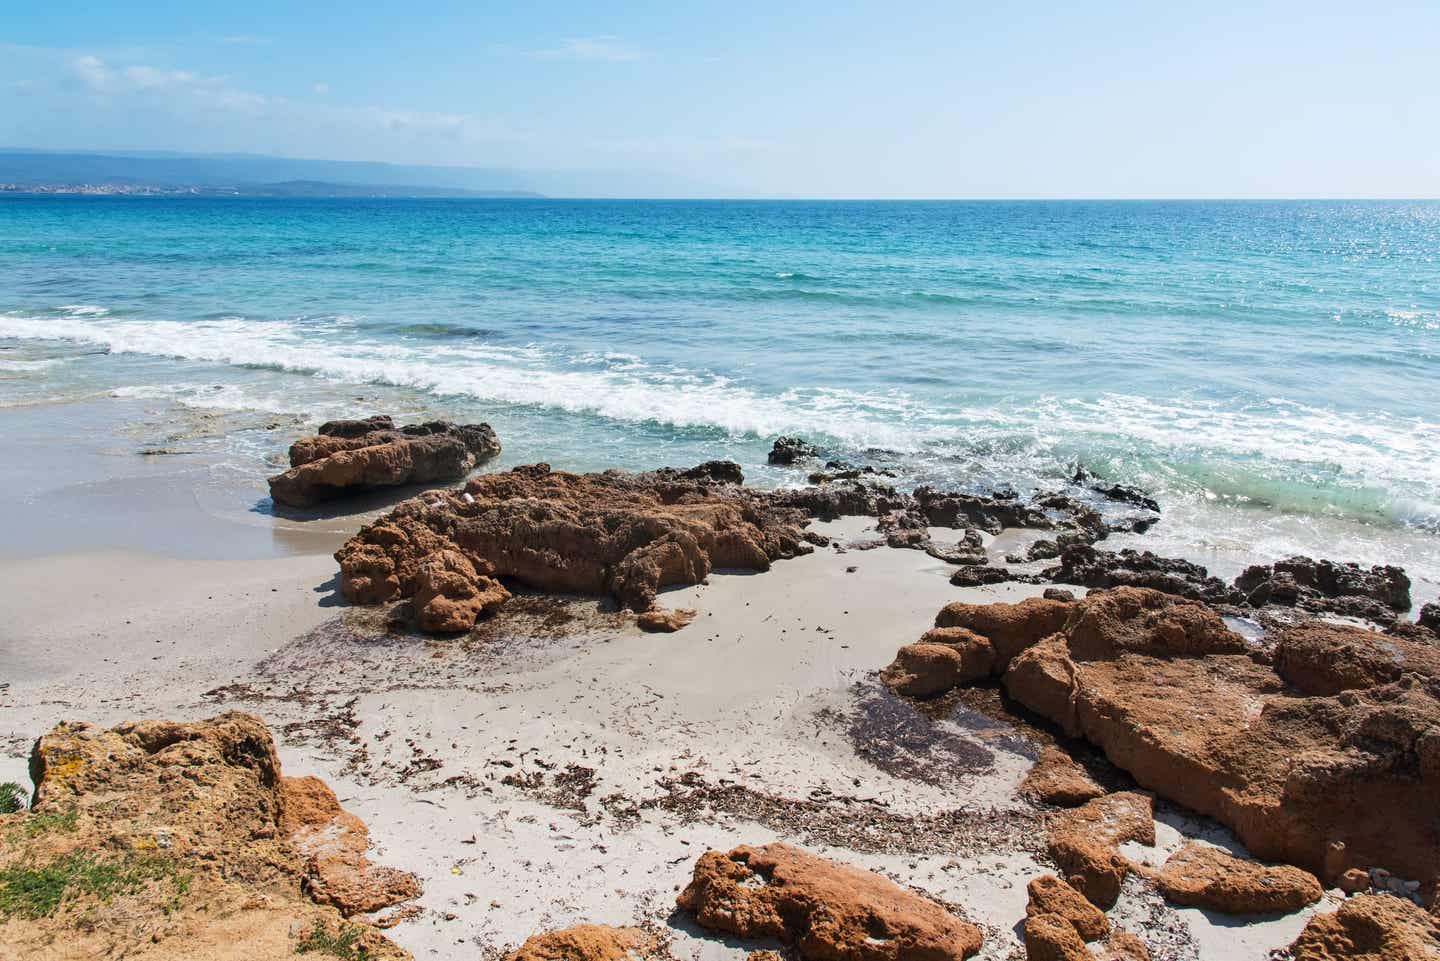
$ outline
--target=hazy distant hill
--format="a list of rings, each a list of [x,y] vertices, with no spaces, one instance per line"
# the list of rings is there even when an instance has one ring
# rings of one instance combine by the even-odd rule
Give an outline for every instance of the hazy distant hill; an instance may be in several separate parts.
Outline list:
[[[528,171],[494,168],[405,165],[365,161],[304,160],[256,155],[201,155],[158,153],[127,153],[57,152],[0,148],[0,184],[35,185],[107,184],[175,188],[234,188],[231,192],[275,194],[283,188],[291,188],[292,195],[395,196],[714,196],[719,193],[706,185],[666,175],[641,172]],[[322,186],[330,192],[316,192]]]

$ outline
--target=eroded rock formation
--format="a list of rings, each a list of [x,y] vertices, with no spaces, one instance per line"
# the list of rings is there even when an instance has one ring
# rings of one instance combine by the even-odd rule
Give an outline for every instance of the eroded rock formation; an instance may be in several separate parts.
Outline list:
[[[569,474],[538,465],[473,478],[463,490],[428,493],[404,502],[350,539],[335,555],[341,569],[341,590],[351,602],[369,604],[411,598],[422,628],[429,630],[466,630],[476,616],[502,603],[508,595],[497,579],[505,577],[542,591],[612,596],[637,613],[654,608],[656,592],[665,586],[700,583],[715,567],[765,571],[773,561],[811,552],[804,529],[810,516],[735,485],[731,466],[718,461],[687,472]]]
[[[200,722],[134,721],[108,730],[81,723],[63,723],[37,742],[30,764],[37,787],[32,810],[0,819],[22,829],[0,831],[0,871],[21,886],[9,891],[0,928],[0,956],[75,959],[123,955],[159,959],[207,958],[228,961],[289,957],[315,932],[346,932],[351,944],[377,959],[409,958],[366,923],[341,921],[344,914],[374,910],[415,896],[420,889],[413,876],[369,864],[365,826],[340,808],[329,788],[315,778],[283,778],[272,740],[262,721],[250,714],[230,713]],[[27,870],[48,881],[23,884]]]
[[[1402,568],[1391,566],[1377,566],[1367,569],[1353,563],[1340,563],[1297,556],[1268,565],[1256,565],[1248,568],[1235,580],[1235,586],[1253,607],[1271,604],[1300,607],[1311,611],[1346,615],[1383,623],[1394,621],[1397,613],[1411,608],[1410,581]]]
[[[508,957],[507,961],[640,961],[668,956],[656,937],[638,928],[587,924],[581,924],[567,928],[534,935],[527,939],[522,946]]]
[[[1269,866],[1237,858],[1211,845],[1189,842],[1169,858],[1153,879],[1166,900],[1176,904],[1199,907],[1230,914],[1267,913],[1289,913],[1320,900],[1324,891],[1314,875],[1289,865]]]
[[[1440,920],[1404,899],[1387,895],[1361,895],[1346,900],[1335,913],[1315,914],[1289,948],[1289,957],[1294,961],[1432,961],[1440,956]]]
[[[959,961],[978,952],[983,940],[979,929],[928,900],[876,874],[826,859],[778,842],[760,847],[741,846],[728,852],[708,851],[697,860],[692,880],[679,896],[678,905],[704,927],[748,938],[777,938],[811,961]]]
[[[1264,639],[1247,641],[1204,604],[1145,589],[1117,588],[1074,601],[946,607],[937,621],[989,640],[995,654],[993,670],[1011,697],[1059,725],[1070,736],[1084,737],[1148,789],[1226,824],[1259,859],[1291,863],[1332,882],[1348,869],[1381,867],[1401,878],[1433,883],[1440,867],[1440,718],[1440,648],[1354,627],[1304,622]],[[903,663],[887,676],[904,676]]]
[[[270,494],[276,503],[305,508],[353,492],[411,484],[461,479],[478,464],[499,454],[500,444],[489,424],[459,425],[441,421],[396,427],[389,417],[379,416],[364,420],[326,422],[317,435],[297,440],[289,449],[290,469],[269,479]]]
[[[1096,798],[1078,807],[1052,816],[1047,827],[1047,850],[1064,874],[1066,882],[1099,908],[1108,909],[1115,904],[1126,876],[1134,869],[1134,865],[1120,853],[1120,845],[1129,841],[1149,846],[1155,843],[1152,797],[1136,792],[1121,792]]]
[[[1105,794],[1105,790],[1077,763],[1065,751],[1053,746],[1046,746],[1041,749],[1039,757],[1018,788],[1018,795],[1040,802],[1065,807],[1078,806]]]

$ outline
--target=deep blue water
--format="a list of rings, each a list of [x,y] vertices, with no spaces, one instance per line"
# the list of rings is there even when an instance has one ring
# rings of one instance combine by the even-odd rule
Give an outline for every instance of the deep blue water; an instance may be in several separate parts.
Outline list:
[[[646,466],[732,456],[764,484],[801,479],[762,465],[773,435],[798,432],[848,454],[880,447],[912,482],[1053,484],[1078,460],[1105,475],[1155,489],[1169,508],[1160,541],[1192,553],[1278,553],[1302,547],[1339,558],[1391,560],[1440,573],[1435,531],[1440,524],[1440,202],[758,202],[290,200],[12,197],[0,201],[0,347],[0,405],[107,392],[210,408],[331,415],[369,406],[490,419],[515,458],[575,467]]]

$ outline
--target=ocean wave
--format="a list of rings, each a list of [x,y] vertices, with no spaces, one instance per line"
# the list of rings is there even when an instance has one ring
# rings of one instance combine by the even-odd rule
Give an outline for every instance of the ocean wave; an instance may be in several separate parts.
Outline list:
[[[1345,412],[1273,398],[1243,404],[1185,397],[1164,400],[1117,392],[1086,398],[1052,396],[1028,403],[936,406],[898,389],[861,391],[814,385],[767,391],[724,373],[653,364],[634,354],[610,351],[565,353],[532,345],[511,346],[473,340],[410,344],[356,335],[321,337],[303,323],[229,319],[188,323],[71,315],[43,317],[0,315],[0,336],[24,339],[63,339],[102,346],[113,353],[161,356],[203,363],[303,374],[338,385],[371,384],[411,389],[429,396],[595,416],[615,421],[759,438],[799,433],[844,450],[886,448],[947,476],[979,472],[1021,480],[1063,479],[1077,461],[1121,481],[1136,483],[1174,499],[1193,498],[1312,515],[1349,516],[1370,522],[1440,528],[1440,422],[1386,414]],[[278,412],[292,410],[296,401],[281,390],[258,396],[191,385],[169,395],[187,404],[244,407]]]

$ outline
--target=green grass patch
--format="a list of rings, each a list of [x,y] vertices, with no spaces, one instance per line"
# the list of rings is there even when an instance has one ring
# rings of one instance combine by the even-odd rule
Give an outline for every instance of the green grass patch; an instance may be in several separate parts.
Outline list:
[[[317,920],[311,931],[296,945],[297,953],[309,953],[314,952],[328,955],[348,961],[362,961],[370,957],[370,951],[364,945],[359,943],[365,931],[360,926],[342,923],[335,932],[331,932],[323,922]]]
[[[21,785],[15,782],[2,782],[0,786],[0,814],[13,814],[25,809],[26,805],[27,793]]]
[[[68,899],[89,896],[106,903],[117,895],[139,891],[151,882],[171,879],[182,894],[189,887],[190,877],[179,872],[173,860],[164,856],[131,854],[119,857],[101,858],[87,852],[75,852],[38,866],[26,863],[15,864],[0,869],[0,918],[20,917],[33,919],[51,915]]]

